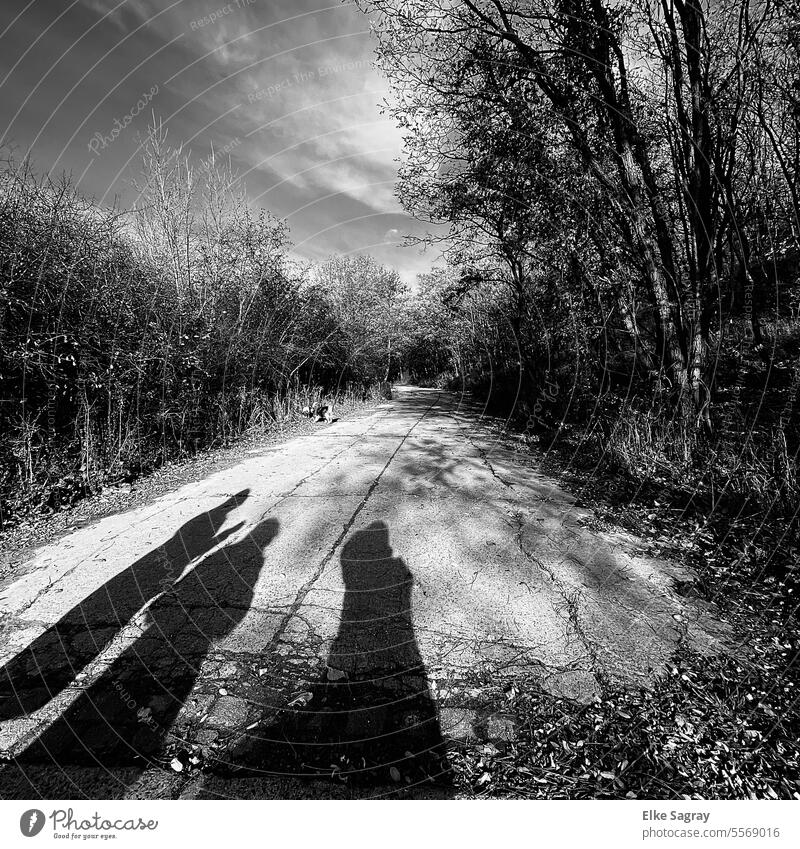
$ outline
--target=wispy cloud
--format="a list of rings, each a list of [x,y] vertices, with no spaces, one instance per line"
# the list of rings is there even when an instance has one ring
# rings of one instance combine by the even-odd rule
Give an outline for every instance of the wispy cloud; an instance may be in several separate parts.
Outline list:
[[[119,28],[125,31],[136,26],[141,22],[149,20],[155,13],[162,10],[164,4],[160,4],[161,8],[145,0],[90,0],[83,0],[84,4],[91,10],[101,17],[106,17]]]
[[[171,5],[168,0],[83,0],[41,39],[36,51],[15,72],[20,91],[42,80],[41,91],[21,109],[13,130],[23,143],[48,123],[32,154],[45,169],[53,160],[83,176],[84,185],[101,198],[126,193],[136,167],[136,137],[153,111],[168,124],[171,141],[185,143],[199,158],[226,147],[242,175],[254,204],[261,204],[289,221],[300,254],[315,259],[337,251],[370,250],[383,261],[397,263],[408,277],[431,261],[402,246],[405,232],[419,233],[421,225],[404,215],[394,194],[400,133],[378,107],[386,95],[386,83],[372,65],[373,44],[365,17],[352,5],[325,0],[182,0]],[[129,113],[143,93],[156,84],[159,94],[103,155],[89,159],[86,140]],[[44,9],[48,4],[34,4],[17,27],[19,38],[43,31],[58,12]],[[42,81],[43,61],[54,55],[61,57],[57,71]],[[94,25],[91,47],[75,46],[81,33]],[[0,109],[13,116],[23,101],[4,102],[0,91]]]

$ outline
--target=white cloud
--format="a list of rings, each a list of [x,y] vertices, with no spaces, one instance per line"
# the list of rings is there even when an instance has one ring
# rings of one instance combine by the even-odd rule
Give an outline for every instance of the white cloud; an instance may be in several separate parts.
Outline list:
[[[401,245],[406,232],[420,232],[419,226],[404,216],[394,192],[402,136],[390,117],[381,114],[379,104],[385,99],[387,83],[372,65],[374,47],[366,17],[351,5],[331,2],[318,9],[308,0],[259,0],[198,27],[194,22],[226,5],[226,0],[186,0],[169,9],[170,0],[129,0],[114,16],[115,23],[130,29],[166,9],[146,30],[149,38],[165,41],[183,33],[179,43],[180,59],[165,77],[165,104],[171,97],[177,117],[169,121],[171,140],[184,140],[203,157],[213,141],[217,148],[237,140],[232,152],[253,202],[288,218],[301,255],[319,258],[336,251],[367,250],[398,267],[409,281],[431,264],[427,258]],[[82,0],[98,13],[108,12],[117,0]]]

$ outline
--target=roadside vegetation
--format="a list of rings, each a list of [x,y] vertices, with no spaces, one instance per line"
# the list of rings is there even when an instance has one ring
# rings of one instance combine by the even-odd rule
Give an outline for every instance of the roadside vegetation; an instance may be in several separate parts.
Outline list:
[[[247,204],[244,189],[226,163],[212,158],[196,162],[189,153],[168,144],[166,131],[156,122],[143,141],[137,201],[131,210],[104,209],[82,196],[69,179],[37,178],[28,163],[7,162],[0,176],[0,527],[25,514],[55,511],[107,485],[128,481],[163,464],[297,417],[304,406],[321,402],[342,408],[382,397],[398,368],[389,313],[408,296],[397,274],[367,256],[337,257],[315,268],[293,259],[287,225]]]

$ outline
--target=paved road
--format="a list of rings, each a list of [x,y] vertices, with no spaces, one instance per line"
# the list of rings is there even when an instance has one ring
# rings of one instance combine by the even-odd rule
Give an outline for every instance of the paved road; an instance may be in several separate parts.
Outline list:
[[[591,516],[555,483],[496,443],[476,410],[438,391],[400,388],[394,400],[366,416],[322,427],[317,433],[252,453],[248,460],[127,513],[108,517],[36,552],[22,577],[0,589],[3,628],[0,640],[0,749],[19,762],[0,771],[0,794],[23,781],[95,771],[129,787],[156,764],[178,757],[184,776],[206,763],[254,774],[313,774],[339,767],[371,774],[399,763],[404,777],[436,776],[444,739],[477,733],[473,706],[482,688],[499,686],[521,673],[535,677],[546,691],[581,701],[593,699],[604,681],[646,682],[661,670],[680,638],[701,649],[715,649],[725,629],[699,606],[672,591],[674,580],[689,577],[683,567],[638,555],[642,542],[624,533],[601,533],[586,526]],[[514,733],[494,720],[495,734]]]

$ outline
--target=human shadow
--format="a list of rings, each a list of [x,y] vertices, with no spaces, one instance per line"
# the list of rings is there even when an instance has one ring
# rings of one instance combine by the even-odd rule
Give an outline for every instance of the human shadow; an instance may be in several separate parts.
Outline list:
[[[188,564],[228,538],[240,525],[219,532],[228,515],[248,498],[250,490],[246,489],[232,496],[218,506],[193,518],[182,526],[172,537],[108,581],[85,598],[0,669],[0,721],[31,713],[41,707],[63,690],[87,664],[102,652],[114,637],[144,605],[175,582]]]
[[[279,521],[270,518],[253,528],[243,540],[227,545],[200,562],[198,566],[151,606],[143,632],[96,682],[40,737],[18,758],[18,762],[93,763],[120,765],[141,763],[163,754],[174,737],[176,718],[192,692],[211,649],[232,633],[251,608],[255,585],[264,566],[264,551],[278,533]]]
[[[387,523],[378,520],[354,534],[343,548],[340,560],[345,591],[339,629],[330,647],[324,672],[311,686],[308,704],[285,709],[272,727],[263,729],[262,770],[307,775],[333,772],[344,778],[415,783],[422,781],[447,782],[447,768],[437,706],[429,690],[426,672],[415,637],[411,606],[413,576],[402,559],[393,557]]]

